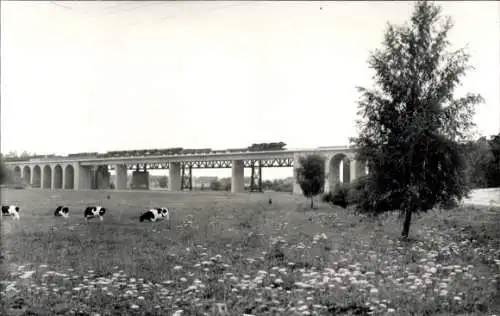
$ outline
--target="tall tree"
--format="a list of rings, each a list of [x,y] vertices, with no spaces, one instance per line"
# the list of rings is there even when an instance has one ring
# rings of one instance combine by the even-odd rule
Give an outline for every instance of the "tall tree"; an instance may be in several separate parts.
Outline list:
[[[366,159],[370,172],[367,184],[371,191],[358,205],[358,209],[378,214],[385,211],[400,210],[404,212],[402,238],[408,238],[413,212],[425,211],[437,204],[462,199],[468,192],[465,174],[466,164],[458,142],[468,139],[474,126],[472,119],[475,112],[474,106],[482,101],[481,95],[468,94],[464,97],[454,98],[454,89],[470,67],[468,63],[469,57],[463,49],[448,52],[449,44],[447,37],[452,25],[450,17],[442,19],[441,8],[427,1],[418,1],[408,23],[402,26],[389,25],[385,33],[382,49],[376,50],[370,56],[369,65],[375,72],[373,89],[358,88],[361,95],[358,114],[361,118],[357,121],[360,137],[351,140],[359,147],[358,159]]]
[[[299,158],[300,166],[297,171],[297,180],[302,190],[305,197],[311,199],[311,209],[315,208],[314,207],[313,197],[323,192],[324,187],[325,175],[325,161],[323,157],[319,155],[314,154],[312,155],[304,156]]]

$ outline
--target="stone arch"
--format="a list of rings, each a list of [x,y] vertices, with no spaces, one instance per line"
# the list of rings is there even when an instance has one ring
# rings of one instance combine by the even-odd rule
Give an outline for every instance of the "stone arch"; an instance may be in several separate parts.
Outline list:
[[[51,165],[45,165],[43,169],[43,174],[42,187],[48,189],[52,188],[51,187],[52,181],[52,170],[50,166]]]
[[[20,181],[22,177],[21,172],[21,167],[19,166],[15,166],[13,170],[13,173],[14,179],[16,182]]]
[[[59,164],[54,167],[54,189],[62,189],[63,187],[63,171],[61,165],[60,166]]]
[[[41,188],[41,169],[39,165],[35,165],[33,169],[33,178],[32,187],[35,188]]]
[[[28,166],[24,166],[23,170],[22,171],[22,177],[25,182],[31,185],[31,168]]]
[[[335,188],[336,184],[345,183],[350,183],[350,161],[346,154],[340,153],[335,155],[330,159],[328,169],[329,170],[328,177],[329,189],[332,190]]]
[[[71,165],[66,165],[65,169],[64,170],[64,179],[65,177],[64,185],[64,189],[74,189],[74,167]]]

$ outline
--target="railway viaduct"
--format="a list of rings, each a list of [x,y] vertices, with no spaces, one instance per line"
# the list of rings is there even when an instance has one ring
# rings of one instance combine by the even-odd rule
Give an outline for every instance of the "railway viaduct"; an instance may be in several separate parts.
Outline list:
[[[33,188],[82,190],[93,189],[110,189],[110,170],[115,170],[115,189],[120,190],[127,189],[127,176],[128,170],[132,170],[132,187],[136,189],[149,189],[149,169],[169,169],[169,176],[168,191],[192,190],[191,174],[193,168],[232,168],[232,179],[231,192],[236,193],[244,192],[244,168],[251,168],[252,172],[250,191],[261,191],[262,177],[262,169],[268,167],[293,167],[293,194],[301,194],[301,190],[296,180],[299,156],[315,153],[321,155],[325,158],[325,191],[332,189],[336,183],[352,181],[358,177],[366,174],[367,170],[363,162],[355,160],[355,149],[347,146],[334,146],[309,149],[277,149],[257,150],[239,149],[217,150],[206,149],[196,150],[184,150],[180,148],[176,150],[149,150],[109,152],[104,154],[96,153],[70,154],[66,156],[43,156],[5,160],[5,164],[18,180],[28,184]],[[343,179],[340,178],[340,168],[343,169]]]

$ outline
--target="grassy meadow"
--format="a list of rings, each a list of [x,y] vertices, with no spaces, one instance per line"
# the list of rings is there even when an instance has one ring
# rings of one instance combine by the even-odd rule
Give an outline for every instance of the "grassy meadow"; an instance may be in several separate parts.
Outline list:
[[[399,242],[401,223],[396,214],[374,221],[346,210],[322,204],[314,211],[309,210],[305,198],[273,193],[273,205],[267,203],[268,194],[249,194],[87,191],[2,190],[2,203],[17,203],[21,208],[21,218],[18,222],[9,216],[1,219],[1,240],[0,299],[4,315],[291,315],[500,315],[500,210],[487,207],[463,207],[449,212],[435,211],[414,218],[410,243]],[[170,222],[140,223],[138,219],[141,210],[155,206],[168,206],[172,212]],[[87,224],[83,217],[83,206],[91,204],[104,205],[108,210],[102,222],[95,218]],[[53,217],[54,208],[60,204],[70,205],[70,217],[66,219]]]

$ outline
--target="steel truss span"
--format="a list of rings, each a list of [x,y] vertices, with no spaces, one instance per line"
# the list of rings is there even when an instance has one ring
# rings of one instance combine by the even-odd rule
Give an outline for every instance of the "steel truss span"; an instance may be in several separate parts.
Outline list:
[[[169,164],[170,163],[167,162],[163,163],[146,163],[130,164],[126,164],[128,170],[142,170],[163,169],[169,169]],[[115,170],[117,166],[113,165],[108,165],[108,169],[111,170]]]
[[[257,166],[269,168],[270,167],[293,167],[294,162],[292,158],[276,158],[274,159],[244,160],[244,168],[252,168]],[[189,161],[181,163],[181,166],[191,167],[189,168],[193,169],[209,169],[232,168],[232,160],[219,160],[203,161],[199,161]],[[169,165],[168,161],[163,163],[147,163],[131,164],[127,164],[127,169],[132,170],[146,170],[165,169],[169,169]],[[108,165],[110,170],[114,170],[116,166],[112,165]]]

